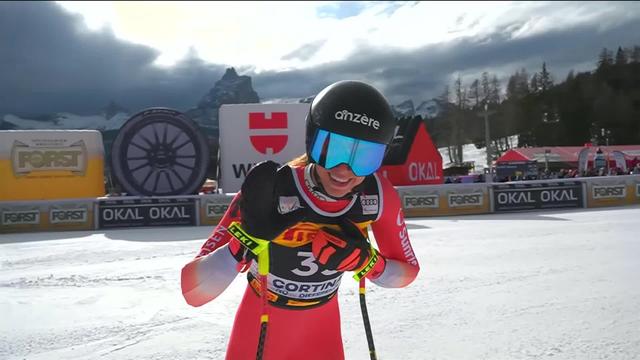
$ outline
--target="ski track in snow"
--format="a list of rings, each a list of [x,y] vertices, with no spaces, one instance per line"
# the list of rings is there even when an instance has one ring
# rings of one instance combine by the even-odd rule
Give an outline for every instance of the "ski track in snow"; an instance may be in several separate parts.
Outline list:
[[[483,359],[612,359],[629,360],[640,359],[640,239],[637,229],[640,207],[568,210],[407,219],[410,237],[422,269],[416,281],[404,289],[386,289],[367,284],[367,304],[379,360]],[[159,359],[223,359],[234,315],[247,281],[239,276],[217,300],[196,309],[187,305],[180,294],[180,268],[194,256],[212,229],[208,227],[173,227],[88,232],[0,234],[0,359]],[[369,358],[358,301],[357,284],[346,275],[339,292],[346,359],[365,360]]]

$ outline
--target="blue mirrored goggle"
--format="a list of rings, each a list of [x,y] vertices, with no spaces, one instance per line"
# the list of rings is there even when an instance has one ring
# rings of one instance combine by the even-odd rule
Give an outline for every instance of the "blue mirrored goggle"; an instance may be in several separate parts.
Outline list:
[[[356,176],[366,176],[372,174],[381,166],[387,145],[353,138],[320,129],[317,132],[311,147],[310,155],[313,161],[326,169],[330,169],[344,163],[349,166]]]

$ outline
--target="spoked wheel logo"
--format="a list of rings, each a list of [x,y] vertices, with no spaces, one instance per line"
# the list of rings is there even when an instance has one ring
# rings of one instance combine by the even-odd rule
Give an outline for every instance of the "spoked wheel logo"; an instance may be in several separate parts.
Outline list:
[[[195,193],[204,181],[209,161],[209,152],[206,139],[196,124],[178,111],[164,108],[151,108],[138,113],[126,122],[120,130],[112,146],[111,157],[111,167],[116,179],[127,193],[134,195],[186,195]]]

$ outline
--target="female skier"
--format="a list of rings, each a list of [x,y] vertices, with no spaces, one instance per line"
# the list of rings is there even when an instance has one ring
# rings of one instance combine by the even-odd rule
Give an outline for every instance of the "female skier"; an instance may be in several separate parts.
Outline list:
[[[340,81],[325,88],[314,98],[306,120],[306,154],[279,168],[274,162],[267,161],[253,167],[227,211],[194,260],[183,266],[181,278],[182,293],[189,305],[200,306],[214,299],[224,291],[240,271],[247,271],[248,285],[236,315],[226,354],[228,360],[256,359],[261,323],[261,315],[268,314],[268,330],[261,349],[265,360],[305,359],[310,360],[344,359],[337,294],[343,272],[354,271],[379,286],[393,288],[405,287],[417,277],[419,266],[409,240],[399,197],[389,181],[374,172],[380,167],[388,145],[394,136],[396,121],[387,100],[372,86],[358,81]],[[247,238],[268,240],[268,276],[261,278],[256,257],[246,242],[238,241],[238,226]],[[368,242],[367,228],[370,224],[378,250]],[[266,282],[268,293],[262,294],[261,285]]]

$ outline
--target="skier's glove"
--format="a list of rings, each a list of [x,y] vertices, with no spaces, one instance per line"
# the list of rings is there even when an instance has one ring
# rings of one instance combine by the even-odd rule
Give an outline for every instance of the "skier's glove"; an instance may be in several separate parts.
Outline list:
[[[329,269],[341,271],[357,271],[364,270],[360,277],[365,276],[371,268],[375,265],[375,261],[384,261],[377,251],[371,247],[366,237],[356,225],[347,219],[343,219],[340,224],[341,231],[336,230],[326,227],[322,228],[316,235],[312,243],[312,252],[317,262],[325,266]]]
[[[239,247],[231,242],[229,248],[232,254],[239,261],[246,261],[254,257],[264,246],[264,242],[271,241],[288,228],[304,219],[307,210],[301,206],[291,209],[284,209],[288,211],[283,214],[279,207],[281,191],[280,187],[291,174],[291,169],[287,166],[279,167],[274,161],[265,161],[254,165],[247,175],[241,187],[239,206],[241,221],[239,226],[232,224],[229,229],[233,236],[243,244],[245,248]]]

